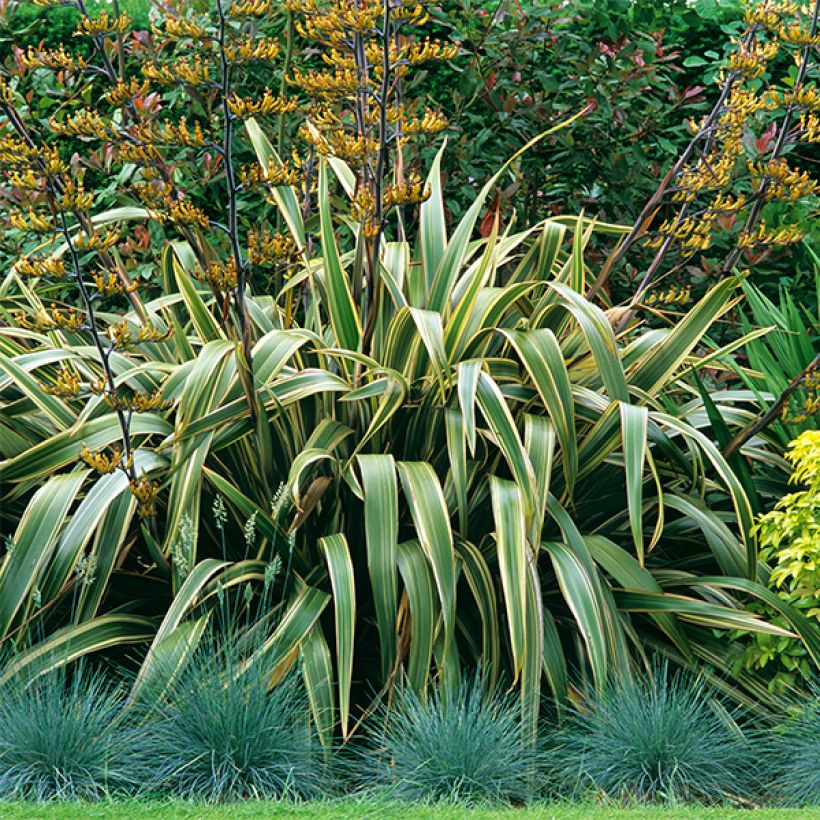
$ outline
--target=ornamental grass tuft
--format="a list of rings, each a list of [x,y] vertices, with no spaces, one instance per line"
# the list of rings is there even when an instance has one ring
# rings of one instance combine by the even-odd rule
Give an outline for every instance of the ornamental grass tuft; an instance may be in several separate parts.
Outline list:
[[[447,801],[470,805],[481,803],[521,804],[531,797],[540,762],[540,755],[523,729],[519,701],[515,696],[485,691],[480,677],[430,691],[425,698],[408,687],[400,691],[388,708],[382,708],[374,717],[370,746],[362,753],[359,764],[360,782],[391,790],[397,797],[411,801]]]
[[[575,798],[591,790],[612,799],[642,803],[688,802],[710,804],[728,802],[752,793],[757,754],[739,727],[727,704],[711,690],[704,680],[682,672],[673,673],[664,665],[658,665],[651,675],[611,685],[585,705],[570,712],[557,734],[551,770],[566,792]]]
[[[148,689],[143,741],[146,752],[142,754],[148,791],[169,796],[213,802],[230,802],[248,799],[301,799],[318,796],[325,785],[323,752],[310,725],[308,704],[300,677],[294,671],[271,686],[272,672],[261,660],[244,658],[238,647],[245,636],[235,635],[207,637],[180,674],[166,677],[161,694]]]
[[[70,670],[60,668],[31,679],[22,675],[14,675],[0,686],[0,800],[95,800],[132,790],[134,782],[129,765],[129,751],[134,732],[124,708],[124,693],[101,674],[82,665]]]

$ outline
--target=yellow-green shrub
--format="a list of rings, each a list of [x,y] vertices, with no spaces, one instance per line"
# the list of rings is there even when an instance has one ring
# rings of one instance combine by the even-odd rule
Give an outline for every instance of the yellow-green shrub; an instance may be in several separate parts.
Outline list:
[[[805,485],[805,489],[784,496],[772,510],[761,517],[755,528],[759,539],[760,558],[772,567],[768,585],[782,598],[820,625],[820,430],[811,430],[803,433],[792,442],[786,455],[793,466],[792,482]],[[810,678],[811,666],[802,645],[797,640],[757,634],[754,645],[746,651],[747,666],[761,668],[774,661],[779,667],[772,679],[772,686],[777,688],[794,683],[799,677]]]

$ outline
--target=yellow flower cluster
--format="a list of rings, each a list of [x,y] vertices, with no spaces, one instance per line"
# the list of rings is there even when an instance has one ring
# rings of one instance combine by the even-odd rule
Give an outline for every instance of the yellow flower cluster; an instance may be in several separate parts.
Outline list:
[[[711,236],[713,225],[711,219],[687,217],[683,219],[667,219],[660,225],[656,236],[648,238],[644,243],[647,247],[654,248],[659,247],[666,239],[670,237],[680,242],[684,251],[690,253],[708,248],[711,243]]]
[[[279,262],[292,262],[300,252],[296,242],[287,234],[278,232],[274,233],[266,229],[249,233],[247,238],[248,246],[248,258],[251,263],[258,266],[264,266]]]
[[[85,315],[75,308],[59,308],[53,303],[49,309],[44,308],[29,315],[22,311],[16,312],[15,319],[19,326],[40,332],[60,329],[70,332],[78,332],[85,324]]]
[[[6,168],[24,167],[30,165],[33,160],[39,155],[37,148],[26,144],[23,140],[10,136],[0,137],[0,163]]]
[[[178,123],[172,123],[167,119],[153,131],[147,126],[142,128],[140,132],[140,139],[147,144],[154,142],[158,144],[168,144],[186,147],[203,147],[207,141],[200,122],[196,120],[193,124],[193,130],[189,129],[187,120],[184,116]]]
[[[331,72],[321,71],[311,71],[303,72],[297,68],[292,71],[291,82],[302,89],[309,96],[324,99],[338,99],[356,94],[360,86],[360,78],[355,69],[338,68]]]
[[[204,269],[197,265],[195,269],[195,276],[199,281],[206,282],[214,288],[224,293],[232,290],[237,286],[238,274],[234,260],[231,258],[224,262],[213,262],[207,265]]]
[[[163,84],[182,83],[194,86],[208,86],[211,82],[210,68],[208,62],[198,53],[191,58],[183,57],[164,65],[153,62],[147,62],[142,64],[142,73],[146,78]]]
[[[76,249],[83,251],[105,251],[115,246],[120,240],[122,235],[120,229],[113,228],[103,231],[96,231],[90,234],[86,233],[82,233],[75,237],[74,242]]]
[[[820,117],[816,114],[803,111],[800,116],[800,130],[802,133],[802,139],[807,142],[820,142]]]
[[[384,198],[385,206],[389,207],[420,203],[425,201],[429,198],[431,191],[425,187],[424,182],[417,173],[411,171],[404,182],[386,186],[384,193]]]
[[[149,394],[136,392],[130,395],[117,395],[117,403],[120,408],[133,412],[142,413],[158,410],[164,410],[172,406],[173,402],[165,399],[159,389]]]
[[[147,342],[159,342],[166,341],[173,336],[173,328],[161,331],[152,325],[147,323],[140,326],[135,337],[127,320],[123,319],[119,322],[109,325],[106,330],[107,335],[115,349],[123,350],[135,344]]]
[[[95,19],[87,15],[83,15],[73,36],[105,36],[122,35],[127,32],[131,24],[131,19],[125,14],[121,14],[117,17],[110,17],[106,11],[102,11]]]
[[[758,25],[771,30],[775,30],[780,27],[783,16],[796,14],[800,6],[790,0],[767,0],[747,9],[744,14],[744,19],[748,25]]]
[[[410,65],[418,65],[432,61],[446,61],[452,59],[458,54],[460,47],[456,44],[449,44],[427,38],[423,40],[406,45],[404,57]]]
[[[766,178],[768,182],[766,193],[767,199],[772,200],[795,201],[816,193],[820,188],[820,184],[810,176],[807,172],[794,169],[782,158],[776,158],[763,165],[751,165],[750,170],[754,173]]]
[[[756,42],[750,48],[740,47],[730,56],[729,65],[732,70],[740,72],[748,79],[757,79],[765,74],[769,63],[777,54],[779,50],[779,45],[777,41],[771,41],[764,43]]]
[[[79,394],[81,383],[79,376],[74,369],[72,369],[63,364],[58,370],[53,384],[42,384],[43,389],[48,393],[63,398],[74,398]]]
[[[129,482],[130,491],[139,503],[138,510],[139,516],[144,518],[154,516],[156,512],[156,501],[159,489],[159,485],[157,481],[152,482],[144,475],[136,479],[131,479]]]
[[[288,161],[277,162],[272,156],[266,167],[256,164],[240,168],[239,177],[241,184],[248,189],[253,189],[263,187],[273,187],[299,184],[301,177],[300,171],[296,169],[297,163]]]
[[[172,41],[176,41],[188,39],[197,41],[207,39],[208,35],[207,30],[202,26],[192,20],[174,17],[169,15],[165,19],[162,28],[152,24],[152,31],[156,37],[163,37],[167,40]]]
[[[147,96],[150,92],[150,80],[141,81],[137,78],[132,78],[126,83],[120,80],[112,87],[103,92],[103,97],[109,104],[117,106],[131,102],[134,98]]]
[[[235,93],[228,101],[229,108],[234,115],[242,119],[247,119],[258,115],[268,116],[294,112],[298,106],[298,101],[294,98],[275,96],[267,86],[261,98],[255,99],[242,98]]]
[[[121,448],[115,446],[110,455],[106,454],[104,450],[90,450],[84,441],[79,456],[90,467],[99,473],[103,475],[112,473],[116,469],[123,463],[123,452]]]
[[[84,58],[70,53],[62,45],[55,49],[40,49],[30,46],[26,51],[19,54],[18,59],[21,65],[28,69],[44,68],[56,71],[81,72],[85,70],[88,64]]]
[[[268,38],[248,36],[239,41],[225,45],[225,56],[229,63],[238,64],[259,61],[270,61],[275,60],[279,53],[279,46],[276,41]]]
[[[684,304],[690,302],[692,297],[691,285],[687,285],[679,287],[674,285],[664,290],[653,292],[646,298],[645,302],[647,305],[662,304]]]
[[[779,0],[763,0],[746,12],[747,30],[737,44],[719,81],[725,85],[723,106],[698,123],[690,122],[695,149],[689,162],[677,171],[668,197],[677,207],[677,215],[667,215],[661,227],[644,241],[650,247],[668,249],[672,238],[686,254],[709,247],[714,229],[732,230],[737,222],[737,243],[727,258],[727,264],[734,265],[738,251],[761,245],[786,245],[798,241],[803,233],[794,225],[771,230],[762,224],[755,227],[764,203],[775,201],[793,202],[819,193],[820,185],[808,172],[791,167],[782,155],[785,147],[797,139],[810,142],[820,140],[820,92],[812,82],[786,80],[778,86],[769,71],[786,53],[799,65],[810,59],[809,51],[816,46],[817,33],[809,30],[810,13],[796,4]],[[769,117],[769,128],[758,130],[763,113]]]
[[[83,110],[62,120],[53,116],[48,119],[49,126],[53,133],[67,137],[94,138],[101,140],[108,140],[118,137],[118,131],[111,122],[103,118],[99,113],[89,110]]]
[[[148,209],[149,218],[162,224],[174,224],[185,227],[199,227],[206,230],[210,227],[210,220],[203,210],[187,202],[172,202],[163,210]]]
[[[17,274],[28,277],[42,277],[47,276],[59,279],[63,278],[66,273],[65,263],[62,257],[51,256],[33,259],[27,255],[20,255],[14,264],[14,270]]]
[[[9,216],[9,220],[11,225],[18,230],[40,234],[52,233],[54,229],[53,223],[48,219],[42,217],[30,209],[27,215],[17,212],[12,212]]]
[[[138,282],[132,282],[126,287],[123,283],[119,275],[115,272],[109,272],[95,271],[92,275],[98,292],[105,296],[122,295],[126,293],[132,293],[136,291],[138,287]]]
[[[86,191],[82,181],[75,181],[71,179],[63,180],[62,192],[55,197],[55,201],[58,208],[65,211],[76,211],[85,212],[89,211],[93,204],[94,194]]]
[[[803,233],[795,224],[776,229],[769,229],[762,219],[752,231],[744,231],[739,235],[737,241],[740,248],[749,248],[762,245],[784,246],[798,242],[803,238]]]
[[[820,45],[820,33],[812,33],[798,23],[791,23],[786,25],[782,25],[778,30],[778,36],[781,41],[796,46],[815,46]]]
[[[228,13],[232,17],[261,17],[270,13],[272,9],[272,5],[271,0],[238,0],[230,6]]]

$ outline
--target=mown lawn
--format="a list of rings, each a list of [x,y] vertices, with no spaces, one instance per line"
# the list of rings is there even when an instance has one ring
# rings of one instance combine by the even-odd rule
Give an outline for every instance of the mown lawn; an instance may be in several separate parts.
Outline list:
[[[34,818],[45,820],[74,820],[79,817],[112,820],[206,820],[227,818],[295,818],[302,820],[357,820],[361,818],[424,818],[428,820],[450,820],[465,817],[475,820],[628,820],[647,820],[652,817],[667,820],[778,820],[785,818],[805,820],[820,819],[820,809],[760,809],[752,810],[692,807],[658,808],[620,808],[609,805],[580,804],[540,805],[523,809],[467,809],[449,806],[416,806],[381,800],[348,800],[300,804],[264,802],[249,802],[237,805],[213,806],[181,802],[147,802],[129,801],[94,804],[57,803],[49,804],[0,803],[0,815],[3,819]]]

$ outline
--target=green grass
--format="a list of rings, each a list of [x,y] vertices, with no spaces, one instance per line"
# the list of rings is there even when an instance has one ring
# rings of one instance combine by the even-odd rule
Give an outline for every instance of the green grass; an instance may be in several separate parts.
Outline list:
[[[378,799],[346,800],[298,804],[253,802],[224,806],[209,806],[180,802],[119,802],[79,805],[68,803],[40,804],[0,803],[0,817],[4,820],[30,819],[45,820],[73,820],[77,817],[131,820],[137,816],[142,820],[221,820],[227,818],[296,818],[300,820],[358,820],[362,818],[382,818],[440,820],[454,820],[459,817],[474,820],[638,820],[653,818],[668,820],[776,820],[791,818],[805,820],[820,820],[820,809],[780,809],[736,810],[724,808],[681,807],[677,808],[620,808],[609,805],[579,804],[540,805],[524,809],[467,809],[451,806],[416,806]]]

